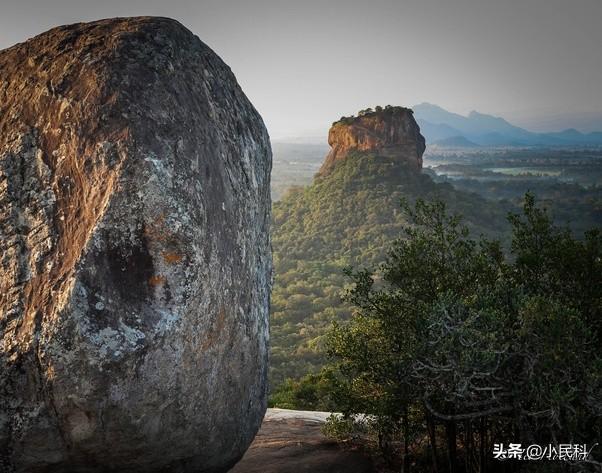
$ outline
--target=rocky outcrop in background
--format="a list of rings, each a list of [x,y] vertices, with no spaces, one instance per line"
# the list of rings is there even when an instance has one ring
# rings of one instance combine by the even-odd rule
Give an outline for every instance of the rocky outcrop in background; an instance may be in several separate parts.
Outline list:
[[[422,169],[422,156],[425,150],[425,141],[410,109],[402,107],[388,107],[381,109],[379,106],[377,111],[364,111],[357,116],[345,117],[333,124],[329,131],[328,140],[331,149],[319,171],[319,175],[327,175],[338,161],[344,160],[351,152],[370,152],[398,160],[417,170]]]
[[[142,17],[99,21],[56,28],[0,53],[0,423],[0,458],[6,470],[20,472],[214,472],[227,470],[244,452],[258,429],[266,407],[268,312],[271,271],[269,232],[271,150],[263,121],[242,92],[228,66],[193,34],[172,19]]]

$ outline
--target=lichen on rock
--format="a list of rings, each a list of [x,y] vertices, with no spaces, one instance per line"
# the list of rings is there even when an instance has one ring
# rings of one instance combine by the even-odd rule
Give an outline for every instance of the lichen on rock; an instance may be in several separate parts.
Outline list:
[[[266,389],[269,295],[271,280],[269,175],[272,166],[269,140],[263,121],[239,87],[231,71],[213,51],[179,23],[165,18],[141,17],[105,20],[56,28],[0,53],[0,447],[0,460],[14,472],[154,472],[225,471],[243,454],[258,429],[266,407]]]

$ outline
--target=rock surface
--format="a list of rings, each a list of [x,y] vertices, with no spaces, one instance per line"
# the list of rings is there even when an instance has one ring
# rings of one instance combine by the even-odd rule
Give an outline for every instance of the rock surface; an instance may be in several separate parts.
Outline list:
[[[359,116],[345,117],[333,124],[329,131],[328,142],[331,148],[320,170],[318,175],[327,175],[337,162],[344,159],[352,152],[370,152],[400,160],[418,171],[422,168],[422,156],[425,150],[425,141],[410,109],[402,107],[387,107],[377,111],[360,113]]]
[[[0,462],[6,471],[25,472],[223,472],[242,456],[259,427],[266,407],[268,313],[271,267],[269,232],[271,150],[262,119],[242,92],[229,68],[201,40],[171,19],[144,17],[106,20],[56,28],[0,53],[0,400]]]
[[[229,473],[368,473],[377,471],[370,457],[361,451],[346,448],[337,442],[330,440],[322,434],[321,428],[329,413],[275,409],[268,409],[260,430],[248,451],[240,462]]]

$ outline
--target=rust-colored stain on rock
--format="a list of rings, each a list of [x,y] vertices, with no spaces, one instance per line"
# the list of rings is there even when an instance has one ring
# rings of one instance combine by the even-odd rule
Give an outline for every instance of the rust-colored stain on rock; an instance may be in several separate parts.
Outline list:
[[[149,285],[153,287],[157,286],[162,285],[166,282],[166,277],[161,275],[154,275],[150,277],[148,281]]]
[[[207,334],[205,339],[201,346],[201,350],[204,351],[212,347],[219,341],[224,330],[226,319],[226,312],[224,307],[221,307],[217,317],[211,327]]]
[[[174,264],[178,263],[183,259],[183,255],[175,252],[171,252],[167,251],[163,253],[163,259],[165,263],[170,264]]]

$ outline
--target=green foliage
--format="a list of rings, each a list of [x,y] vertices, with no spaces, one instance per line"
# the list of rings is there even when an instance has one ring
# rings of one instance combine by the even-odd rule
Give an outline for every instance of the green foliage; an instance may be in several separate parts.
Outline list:
[[[602,356],[599,350],[602,331],[602,237],[599,231],[589,231],[583,240],[576,240],[568,229],[554,227],[546,211],[537,207],[534,198],[527,194],[522,215],[511,214],[512,236],[510,255],[503,254],[500,243],[482,238],[474,240],[458,216],[447,213],[444,203],[417,201],[414,207],[404,205],[408,222],[378,271],[347,271],[354,281],[346,298],[356,308],[349,322],[335,325],[327,340],[328,352],[333,361],[331,369],[339,377],[331,395],[346,418],[362,413],[374,418],[381,445],[383,438],[398,439],[403,447],[404,467],[409,468],[409,453],[415,439],[428,435],[435,452],[437,424],[446,428],[449,471],[456,471],[457,434],[461,434],[465,451],[486,445],[495,432],[495,442],[549,443],[595,443],[602,431]],[[489,462],[481,453],[480,462]]]
[[[602,226],[602,165],[602,156],[600,150],[586,149],[577,150],[560,148],[556,149],[510,149],[493,151],[482,149],[467,151],[429,151],[425,161],[436,166],[426,170],[436,182],[450,182],[456,189],[468,192],[475,192],[490,200],[504,200],[519,209],[527,191],[537,195],[538,202],[548,208],[557,224],[568,224],[575,233],[580,236],[588,229]]]
[[[295,188],[273,206],[273,238],[275,281],[272,295],[270,380],[273,390],[287,378],[299,378],[309,373],[317,373],[326,361],[324,345],[325,335],[333,321],[345,321],[351,316],[350,304],[341,298],[349,282],[342,271],[348,266],[361,267],[374,266],[384,258],[393,241],[400,236],[407,219],[399,209],[399,201],[403,199],[413,202],[419,198],[435,199],[439,198],[448,202],[450,207],[466,215],[472,233],[500,234],[508,228],[502,208],[474,195],[456,191],[448,184],[435,184],[430,177],[406,168],[402,163],[383,157],[362,153],[358,153],[340,162],[328,176],[317,177],[312,185],[305,188]]]
[[[339,414],[331,414],[323,426],[322,431],[325,435],[339,442],[354,440],[370,434],[370,424],[365,418],[346,417]]]
[[[336,403],[331,397],[336,388],[337,381],[332,370],[324,369],[318,374],[308,374],[297,380],[287,379],[274,390],[270,399],[269,407],[277,407],[287,409],[294,409],[318,411],[334,411],[337,407]]]

